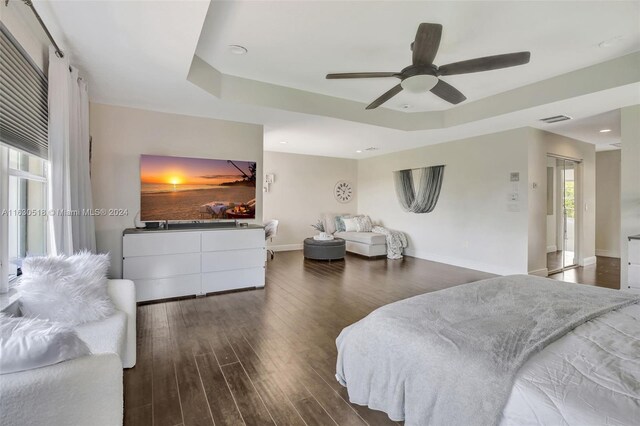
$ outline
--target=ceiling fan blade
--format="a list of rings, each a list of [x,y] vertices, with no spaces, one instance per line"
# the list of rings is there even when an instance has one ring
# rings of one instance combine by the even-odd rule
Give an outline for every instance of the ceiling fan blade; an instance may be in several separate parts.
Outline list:
[[[326,75],[326,79],[342,79],[363,78],[377,78],[394,77],[398,74],[394,72],[361,72],[359,73],[335,73]]]
[[[457,104],[466,100],[466,97],[459,91],[454,87],[440,79],[437,84],[431,89],[431,92],[446,101],[453,104]]]
[[[506,54],[483,57],[444,65],[438,68],[438,75],[453,75],[479,72],[504,68],[521,65],[528,63],[530,59],[530,52],[521,52]]]
[[[367,110],[376,108],[392,98],[403,90],[401,85],[399,84],[386,92],[366,107]]]
[[[442,33],[442,25],[430,23],[421,23],[417,31],[414,43],[412,44],[413,56],[413,65],[432,65],[438,50]]]

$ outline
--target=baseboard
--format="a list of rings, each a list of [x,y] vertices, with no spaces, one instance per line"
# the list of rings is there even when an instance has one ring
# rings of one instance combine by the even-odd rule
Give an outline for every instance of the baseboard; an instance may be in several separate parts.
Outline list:
[[[414,249],[405,249],[404,254],[411,257],[437,262],[460,267],[499,275],[503,275],[526,274],[526,271],[500,265],[495,265],[472,261],[464,259],[447,256],[442,256],[427,252],[412,250]]]
[[[288,244],[286,245],[271,245],[267,246],[267,249],[270,250],[277,252],[282,251],[289,251],[302,250],[303,248],[303,244]]]
[[[534,275],[543,277],[547,277],[549,275],[547,267],[542,269],[531,271],[529,271],[529,275]]]
[[[596,256],[591,256],[593,257],[588,257],[581,260],[579,263],[580,266],[586,266],[593,265],[597,263],[597,259]]]
[[[555,245],[549,245],[551,246],[547,246],[547,253],[553,253],[557,251],[557,246]]]
[[[610,250],[606,250],[596,249],[595,252],[596,256],[608,257],[615,258],[620,258],[620,252],[618,251]]]

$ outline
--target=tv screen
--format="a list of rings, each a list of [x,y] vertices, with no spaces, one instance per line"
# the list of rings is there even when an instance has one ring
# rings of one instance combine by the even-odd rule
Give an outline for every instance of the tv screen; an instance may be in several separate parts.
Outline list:
[[[255,219],[256,179],[256,163],[248,161],[224,160],[146,155],[142,155],[140,161],[141,199],[140,220],[145,221],[183,220],[187,221],[221,219]]]

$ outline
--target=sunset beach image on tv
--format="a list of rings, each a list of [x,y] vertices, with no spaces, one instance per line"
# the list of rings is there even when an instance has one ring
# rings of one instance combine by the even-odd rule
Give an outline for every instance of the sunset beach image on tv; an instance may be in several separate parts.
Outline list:
[[[256,162],[244,161],[192,158],[147,155],[141,155],[140,164],[141,194],[141,204],[140,219],[144,221],[187,220],[238,219],[255,219],[256,175]]]

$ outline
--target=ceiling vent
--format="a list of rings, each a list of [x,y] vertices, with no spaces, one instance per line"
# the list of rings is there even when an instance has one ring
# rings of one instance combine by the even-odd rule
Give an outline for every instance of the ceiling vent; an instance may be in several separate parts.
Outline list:
[[[613,143],[609,145],[619,148],[623,147],[622,146],[622,143]]]
[[[541,119],[540,121],[542,121],[549,124],[569,120],[571,119],[571,117],[563,115],[556,115],[558,116],[554,116]]]
[[[380,148],[374,147],[369,147],[364,149],[366,150],[364,151],[375,151],[379,149]]]

